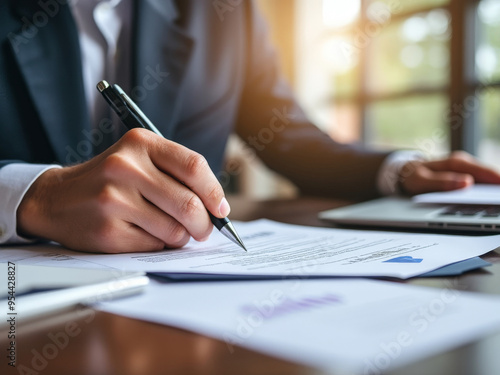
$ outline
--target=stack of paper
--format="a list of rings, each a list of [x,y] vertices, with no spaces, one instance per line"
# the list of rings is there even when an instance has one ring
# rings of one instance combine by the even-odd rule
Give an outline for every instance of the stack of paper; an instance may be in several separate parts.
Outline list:
[[[306,227],[278,223],[267,220],[261,220],[253,222],[238,224],[238,230],[248,249],[247,254],[218,233],[214,233],[209,241],[202,243],[191,241],[185,248],[144,254],[140,253],[113,255],[102,255],[73,253],[74,258],[116,268],[167,274],[200,275],[228,275],[244,277],[254,276],[273,277],[299,276],[304,277],[347,276],[392,277],[405,279],[429,272],[447,265],[482,255],[500,246],[500,235],[493,236],[475,237],[428,234],[416,234],[385,232],[344,230],[339,229]]]
[[[178,327],[204,334],[225,341],[229,353],[241,346],[326,370],[345,371],[363,374],[376,374],[464,344],[500,328],[500,315],[492,312],[500,311],[500,298],[482,296],[450,289],[432,289],[379,281],[359,280],[298,280],[291,281],[183,283],[162,285],[154,282],[143,295],[124,300],[101,304],[98,309],[130,317]]]

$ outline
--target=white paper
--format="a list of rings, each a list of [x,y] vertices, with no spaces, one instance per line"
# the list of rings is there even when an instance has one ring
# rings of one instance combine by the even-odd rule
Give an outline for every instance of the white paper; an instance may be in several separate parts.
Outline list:
[[[62,260],[68,258],[79,261],[79,267],[85,264],[110,267],[130,271],[137,271],[171,273],[196,273],[220,275],[240,275],[299,277],[318,276],[362,276],[407,278],[431,271],[449,264],[482,255],[500,246],[500,235],[475,237],[427,234],[416,234],[349,230],[298,226],[278,223],[267,220],[260,220],[253,222],[236,224],[237,228],[249,252],[245,252],[216,231],[206,243],[191,241],[185,248],[149,253],[115,254],[91,254],[65,251],[61,253]],[[61,263],[53,249],[50,257],[46,257],[46,264]],[[2,254],[3,250],[0,255],[6,262],[9,254]],[[67,259],[63,265],[69,267]]]
[[[124,300],[100,304],[97,308],[113,313],[190,330],[222,340],[230,353],[237,345],[322,369],[341,369],[366,374],[379,373],[447,350],[471,341],[500,328],[500,315],[492,312],[500,311],[500,298],[483,296],[450,289],[434,289],[377,281],[351,280],[314,280],[169,284],[150,283],[144,294]]]
[[[418,203],[445,204],[465,204],[488,205],[500,205],[500,185],[475,184],[473,186],[463,189],[445,192],[437,192],[418,195],[413,198],[413,202]]]
[[[69,250],[66,249],[57,244],[53,243],[54,244],[34,245],[10,247],[0,247],[0,263],[12,262],[21,264],[43,266],[53,266],[73,268],[93,268],[102,269],[115,268],[74,258],[82,253]]]

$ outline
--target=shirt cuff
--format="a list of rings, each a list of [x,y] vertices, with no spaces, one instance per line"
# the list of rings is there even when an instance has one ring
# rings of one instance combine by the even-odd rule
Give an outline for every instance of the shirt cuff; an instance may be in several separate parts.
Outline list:
[[[34,241],[22,237],[17,234],[17,209],[25,194],[33,183],[41,174],[50,169],[55,168],[61,168],[61,166],[55,165],[47,165],[20,163],[13,163],[0,168],[0,244],[9,243],[26,243]]]
[[[404,165],[409,162],[419,160],[425,160],[424,154],[418,151],[397,151],[391,154],[386,158],[379,171],[377,181],[377,186],[380,193],[385,196],[401,194],[399,187],[399,179],[401,170]]]

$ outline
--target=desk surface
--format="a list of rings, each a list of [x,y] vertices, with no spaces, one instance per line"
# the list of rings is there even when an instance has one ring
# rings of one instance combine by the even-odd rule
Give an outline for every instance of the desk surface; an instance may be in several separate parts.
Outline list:
[[[0,345],[2,352],[0,368],[2,374],[12,373],[60,375],[98,374],[152,374],[288,374],[320,374],[317,370],[286,362],[241,348],[231,353],[223,342],[178,329],[95,311],[90,309],[81,308],[51,318],[18,327],[17,346],[17,372],[6,365],[7,332],[1,332]],[[391,373],[395,375],[431,374],[478,375],[500,373],[500,332],[474,343],[420,362]],[[263,217],[284,222],[307,225],[327,226],[315,217],[318,211],[346,204],[338,201],[315,199],[302,199],[290,201],[251,202],[232,198],[230,201],[233,209],[231,216],[232,220],[250,220]],[[457,278],[415,279],[408,283],[436,287],[448,287],[452,284],[456,289],[494,294],[500,294],[500,253],[494,252],[484,257],[494,265],[484,270],[472,272]]]

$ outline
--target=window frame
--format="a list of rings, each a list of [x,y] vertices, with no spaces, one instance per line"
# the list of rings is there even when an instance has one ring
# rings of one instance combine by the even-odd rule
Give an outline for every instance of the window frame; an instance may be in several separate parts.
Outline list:
[[[419,8],[391,15],[391,21],[403,20],[415,15],[438,9],[443,9],[449,12],[452,32],[449,44],[450,58],[449,84],[439,87],[419,87],[397,92],[381,93],[370,93],[368,89],[368,64],[370,53],[370,47],[360,49],[358,88],[355,94],[344,96],[335,94],[332,99],[334,104],[349,102],[357,106],[360,112],[360,126],[361,142],[368,143],[370,136],[370,124],[369,107],[372,103],[387,100],[430,95],[438,93],[447,96],[449,103],[447,121],[447,126],[449,133],[449,147],[451,151],[463,150],[476,155],[478,151],[480,139],[480,127],[478,122],[479,106],[477,105],[471,111],[467,107],[471,99],[476,102],[484,90],[500,87],[500,80],[486,83],[479,81],[475,73],[475,54],[477,35],[477,7],[481,0],[450,0],[449,4]],[[371,0],[361,0],[361,9],[358,21],[343,30],[332,30],[329,35],[351,34],[360,26],[368,23],[367,10]]]

